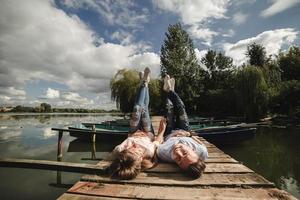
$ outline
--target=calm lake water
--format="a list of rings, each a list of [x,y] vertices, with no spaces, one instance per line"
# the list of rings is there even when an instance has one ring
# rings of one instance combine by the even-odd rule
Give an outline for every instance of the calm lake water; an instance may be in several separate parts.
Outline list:
[[[292,193],[295,197],[300,198],[300,129],[282,129],[260,128],[253,139],[238,145],[219,147],[233,157],[274,183],[280,188]],[[2,114],[0,117],[0,158],[19,158],[49,160],[56,161],[57,145],[57,133],[51,130],[52,127],[63,128],[82,122],[100,122],[114,119],[123,118],[120,116],[115,116],[108,114],[57,114],[45,115],[25,114],[21,115],[7,114]],[[70,187],[79,180],[82,174],[61,172],[61,174],[53,171],[49,171],[32,169],[0,168],[0,199],[55,199],[65,192]],[[81,142],[73,138],[66,134],[64,137],[64,144],[63,161],[83,163],[96,163],[99,161],[91,160],[92,156],[91,151],[92,147],[89,142]],[[107,144],[98,142],[96,148],[96,158],[104,158],[119,142]]]

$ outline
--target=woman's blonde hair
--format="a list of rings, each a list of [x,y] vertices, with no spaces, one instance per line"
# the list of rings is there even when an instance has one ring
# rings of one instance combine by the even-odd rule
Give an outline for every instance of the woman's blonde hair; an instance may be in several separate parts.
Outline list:
[[[111,178],[122,179],[126,179],[126,180],[135,178],[140,172],[141,170],[141,161],[139,157],[127,150],[125,150],[117,154],[116,158],[113,161],[109,168],[110,174],[111,174]]]

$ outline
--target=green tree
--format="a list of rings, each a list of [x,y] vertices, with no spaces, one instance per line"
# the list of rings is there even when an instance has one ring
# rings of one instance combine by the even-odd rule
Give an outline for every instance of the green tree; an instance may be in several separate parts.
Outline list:
[[[273,108],[272,108],[274,112],[282,114],[286,114],[291,115],[300,114],[300,81],[294,80],[290,80],[292,81],[287,81],[283,82],[280,88],[279,95],[276,96],[273,101]]]
[[[255,66],[263,67],[264,65],[268,63],[269,59],[267,57],[265,47],[262,45],[254,43],[247,45],[247,48],[246,55],[249,59],[249,64]]]
[[[41,103],[40,106],[40,112],[51,112],[52,110],[51,109],[51,105],[46,103]]]
[[[217,53],[217,52],[213,50],[209,50],[201,60],[201,63],[207,68],[207,72],[205,78],[206,79],[205,84],[205,88],[206,90],[211,89],[232,88],[232,83],[233,63],[233,59],[222,54],[221,52]]]
[[[300,47],[296,46],[291,46],[287,54],[280,53],[278,61],[280,69],[282,70],[282,79],[283,81],[294,80],[300,80]]]
[[[247,66],[237,72],[236,81],[236,88],[237,108],[240,114],[243,114],[246,118],[247,121],[251,122],[256,121],[267,114],[269,95],[268,87],[263,74],[262,70],[256,67],[251,66]]]
[[[124,70],[119,70],[116,75],[112,78],[110,84],[112,99],[116,101],[117,106],[121,111],[126,113],[131,112],[134,104],[136,92],[137,92],[139,81],[138,72],[133,70],[129,70],[123,69]]]
[[[198,83],[201,81],[201,70],[198,63],[194,49],[193,41],[189,36],[187,32],[183,29],[180,23],[178,23],[169,26],[166,34],[166,38],[161,48],[161,74],[163,78],[167,72],[172,78],[173,76],[176,80],[175,90],[181,97],[185,103],[187,111],[195,111],[195,101],[199,91],[201,90],[201,84]]]
[[[137,70],[128,70],[124,69],[118,71],[116,75],[112,78],[110,84],[112,99],[116,101],[117,107],[123,112],[127,113],[132,111],[134,104],[137,92],[140,85],[140,82]],[[156,79],[151,79],[151,80],[148,86],[149,87],[150,105],[150,110],[153,112],[158,113],[162,107],[161,104],[161,81]]]

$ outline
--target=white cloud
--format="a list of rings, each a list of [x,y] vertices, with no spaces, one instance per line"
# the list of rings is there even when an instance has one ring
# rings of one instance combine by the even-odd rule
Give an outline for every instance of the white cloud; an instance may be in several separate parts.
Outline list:
[[[53,132],[51,127],[47,127],[43,129],[43,135],[44,139],[48,139],[52,137],[55,137],[56,135],[56,134],[54,131]]]
[[[232,19],[235,24],[239,24],[238,25],[243,23],[247,20],[248,16],[248,15],[241,12],[238,12],[234,14],[233,19]]]
[[[207,28],[202,28],[198,26],[191,26],[188,30],[191,34],[194,37],[200,39],[205,40],[205,43],[204,44],[208,46],[211,46],[211,43],[214,36],[218,35],[218,33]]]
[[[140,57],[142,62],[142,58],[149,59],[146,53],[150,48],[149,44],[143,42],[126,44],[119,44],[107,43],[98,35],[94,32],[75,15],[70,16],[55,6],[52,0],[29,0],[25,1],[11,0],[2,0],[0,10],[0,40],[1,44],[0,49],[0,85],[4,88],[0,90],[1,99],[5,99],[12,98],[11,94],[7,94],[7,90],[13,88],[17,91],[23,91],[18,95],[25,98],[25,92],[22,88],[29,81],[39,80],[52,81],[65,85],[71,90],[75,92],[83,91],[99,93],[109,91],[109,79],[120,69],[126,67],[132,67],[137,63],[135,58]],[[152,62],[153,72],[159,68],[159,61],[154,64]],[[149,54],[158,55],[148,52]]]
[[[217,19],[226,18],[225,14],[227,11],[227,7],[229,4],[229,0],[197,0],[199,1],[187,0],[183,1],[181,0],[166,0],[162,1],[158,0],[153,0],[153,3],[159,8],[179,15],[182,21],[185,25],[192,26],[188,30],[194,38],[204,40],[207,45],[210,45],[213,37],[218,34],[214,31],[210,30],[207,26],[209,20],[213,19]]]
[[[68,103],[77,103],[75,104],[80,105],[84,104],[86,105],[90,105],[94,104],[94,101],[92,100],[87,99],[89,98],[83,97],[79,94],[75,92],[66,92],[61,95],[61,99]]]
[[[0,103],[4,104],[8,104],[12,102],[21,103],[26,99],[26,92],[22,89],[17,89],[14,87],[1,87],[0,85]]]
[[[261,16],[265,17],[269,17],[284,11],[300,3],[300,0],[272,0],[272,5],[266,9],[261,12]]]
[[[209,50],[204,50],[198,51],[200,50],[196,48],[195,51],[198,63],[204,70],[207,70],[207,68],[203,63],[202,65],[201,60],[205,55],[208,51]]]
[[[118,30],[120,31],[117,31],[113,33],[112,32],[111,39],[115,39],[119,41],[121,41],[119,42],[123,45],[131,44],[133,40],[133,35],[128,32],[122,30]]]
[[[225,18],[225,14],[227,10],[226,8],[229,2],[229,0],[197,0],[199,1],[187,0],[184,1],[180,0],[166,0],[162,1],[158,0],[153,0],[154,4],[159,8],[165,10],[178,14],[181,18],[183,22],[183,23],[192,25],[193,24],[201,22],[209,18],[219,19],[221,18]]]
[[[252,4],[256,2],[256,0],[231,0],[230,3],[230,5],[232,5],[238,8],[239,7],[246,4]]]
[[[149,67],[152,71],[151,72],[151,76],[156,78],[159,76],[160,72],[160,67],[156,67],[160,65],[160,56],[154,53],[151,53],[147,52],[145,53],[133,56],[130,59],[130,63],[131,63],[133,68],[137,69],[139,71],[144,70],[145,67]]]
[[[102,20],[112,25],[119,25],[125,27],[140,27],[144,23],[148,22],[148,16],[149,12],[147,8],[139,9],[134,9],[138,7],[137,6],[134,1],[130,0],[125,1],[121,0],[107,0],[103,1],[93,0],[63,0],[63,4],[69,8],[78,9],[80,8],[91,9],[95,11],[100,15]]]
[[[22,135],[22,131],[18,128],[20,127],[14,128],[16,127],[12,128],[11,128],[7,130],[3,129],[5,130],[0,130],[0,141],[6,141],[6,142],[10,140],[12,140],[18,138]]]
[[[60,96],[60,94],[59,90],[55,90],[55,89],[48,88],[46,92],[46,98],[52,99],[57,98],[61,97]]]
[[[198,62],[199,64],[201,60],[205,55],[208,51],[209,50],[204,50],[198,51],[200,50],[196,48],[195,51]]]
[[[249,38],[242,40],[239,41],[235,43],[225,43],[223,47],[225,52],[225,55],[233,58],[234,62],[236,65],[240,65],[244,62],[246,61],[246,57],[245,52],[246,54],[247,45],[248,45],[255,42],[264,46],[268,55],[276,54],[280,51],[283,46],[283,45],[290,44],[296,40],[298,32],[291,28],[287,28],[285,29],[279,29],[267,31],[261,33],[254,37]]]
[[[110,92],[107,92],[99,94],[96,98],[96,102],[98,102],[101,106],[102,110],[103,109],[109,110],[116,109],[116,103],[111,100],[111,94]]]
[[[223,37],[231,37],[235,35],[235,31],[233,29],[229,29],[227,32],[222,34]]]

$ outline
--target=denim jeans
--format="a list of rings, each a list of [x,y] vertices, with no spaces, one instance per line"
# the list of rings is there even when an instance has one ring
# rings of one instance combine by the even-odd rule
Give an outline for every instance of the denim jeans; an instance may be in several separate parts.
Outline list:
[[[188,131],[190,131],[190,128],[188,118],[183,101],[181,99],[178,95],[178,94],[173,91],[169,91],[167,95],[166,106],[166,114],[165,116],[167,121],[167,125],[166,129],[165,134],[170,134],[172,130],[177,129],[182,129]]]
[[[151,124],[151,122],[148,108],[149,104],[149,90],[143,83],[138,90],[134,105],[133,110],[130,121],[130,132],[133,133],[137,131],[138,130],[142,130],[148,132],[153,132],[152,122]]]

